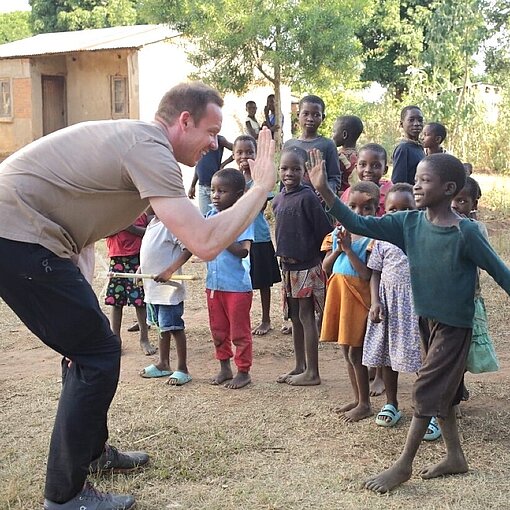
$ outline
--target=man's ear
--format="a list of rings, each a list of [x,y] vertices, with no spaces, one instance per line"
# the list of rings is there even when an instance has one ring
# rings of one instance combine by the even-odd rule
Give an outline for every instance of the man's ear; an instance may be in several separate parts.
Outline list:
[[[179,116],[179,125],[180,125],[182,129],[186,129],[190,124],[193,120],[189,111],[183,111]]]

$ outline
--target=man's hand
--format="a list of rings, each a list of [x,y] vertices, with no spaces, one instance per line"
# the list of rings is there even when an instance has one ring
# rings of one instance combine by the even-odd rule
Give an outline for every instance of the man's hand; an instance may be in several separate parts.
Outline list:
[[[259,134],[258,140],[257,155],[255,161],[252,160],[248,160],[251,175],[255,185],[259,185],[265,189],[267,193],[273,190],[276,180],[276,172],[274,160],[275,148],[275,143],[272,138],[270,130],[264,127]]]

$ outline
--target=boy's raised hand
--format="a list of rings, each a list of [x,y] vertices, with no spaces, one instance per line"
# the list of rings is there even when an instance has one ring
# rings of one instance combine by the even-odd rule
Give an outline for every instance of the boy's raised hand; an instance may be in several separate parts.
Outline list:
[[[276,180],[276,171],[274,159],[275,149],[275,143],[271,135],[271,131],[265,127],[259,132],[259,135],[257,145],[257,154],[255,160],[248,160],[251,176],[255,185],[261,185],[268,193],[273,190]]]
[[[311,182],[314,187],[320,194],[330,208],[333,204],[335,199],[335,195],[329,187],[327,177],[325,163],[322,157],[321,151],[315,148],[309,151],[309,160],[306,165],[308,174]]]

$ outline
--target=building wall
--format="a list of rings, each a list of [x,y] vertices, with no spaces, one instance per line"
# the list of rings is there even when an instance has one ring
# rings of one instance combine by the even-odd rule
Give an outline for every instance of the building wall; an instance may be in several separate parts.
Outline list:
[[[33,108],[32,89],[30,77],[30,63],[28,59],[6,59],[0,61],[0,78],[11,78],[11,95],[13,114],[12,119],[0,119],[0,160],[14,151],[19,147],[32,141],[32,114]]]
[[[84,52],[66,55],[67,79],[67,108],[68,124],[71,125],[83,121],[92,120],[111,119],[111,93],[110,76],[128,76],[128,50],[110,50],[108,51]]]

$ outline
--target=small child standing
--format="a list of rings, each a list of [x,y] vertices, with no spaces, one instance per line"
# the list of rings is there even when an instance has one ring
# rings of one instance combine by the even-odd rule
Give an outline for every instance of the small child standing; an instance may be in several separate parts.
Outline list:
[[[412,105],[403,108],[401,112],[400,121],[400,126],[404,132],[404,137],[394,150],[392,158],[393,162],[393,170],[391,180],[393,183],[406,182],[414,186],[414,179],[418,163],[426,156],[422,145],[419,140],[423,127],[424,120],[423,115],[419,107]]]
[[[359,150],[358,159],[356,166],[357,175],[360,182],[374,182],[379,188],[379,201],[376,213],[376,216],[383,216],[385,213],[385,198],[388,191],[393,185],[391,181],[382,178],[388,170],[387,161],[387,154],[385,149],[380,144],[370,143],[365,145]],[[348,203],[350,195],[350,188],[344,191],[341,197],[342,203]]]
[[[444,125],[436,122],[432,122],[426,124],[423,129],[422,136],[423,140],[422,143],[425,150],[425,154],[428,155],[442,153],[446,153],[446,151],[441,145],[445,140],[447,135],[447,131]]]
[[[320,384],[318,361],[318,333],[315,315],[323,313],[325,294],[325,275],[322,269],[320,250],[322,240],[327,233],[331,231],[329,220],[316,194],[302,182],[308,157],[306,152],[298,147],[287,147],[282,150],[280,165],[280,178],[284,188],[273,200],[273,209],[276,221],[276,253],[280,258],[282,270],[284,316],[291,319],[296,364],[293,370],[278,377],[276,382],[299,386],[316,385]]]
[[[246,101],[246,108],[247,116],[244,128],[245,134],[250,136],[257,140],[261,128],[255,116],[257,111],[257,106],[255,101]]]
[[[409,260],[414,309],[418,316],[423,357],[423,362],[413,387],[414,413],[403,452],[391,467],[366,481],[365,488],[381,493],[387,492],[411,478],[414,459],[432,416],[437,415],[446,447],[446,457],[438,463],[421,470],[421,476],[425,479],[468,472],[468,466],[461,444],[457,426],[455,407],[462,398],[462,383],[471,342],[475,305],[474,301],[477,267],[485,269],[510,296],[510,271],[498,256],[472,220],[462,218],[451,209],[451,201],[465,187],[466,175],[462,162],[447,153],[428,156],[418,164],[413,191],[417,207],[425,210],[399,212],[379,218],[362,217],[353,213],[330,191],[319,151],[311,151],[312,166],[309,171],[312,181],[335,217],[352,232],[391,242],[406,252]]]
[[[382,368],[382,375],[386,392],[386,403],[376,417],[376,422],[379,426],[392,427],[402,418],[398,407],[397,390],[399,372],[417,373],[421,365],[420,343],[417,317],[414,313],[408,260],[403,251],[393,244],[383,241],[375,241],[368,266],[372,271],[370,284],[371,296],[371,304],[363,351],[363,366]],[[391,188],[386,197],[386,210],[388,214],[416,209],[412,186],[406,183],[398,183]]]
[[[260,293],[262,312],[262,319],[260,324],[252,330],[252,334],[260,336],[268,333],[271,329],[270,307],[271,303],[271,288],[273,284],[282,281],[268,223],[264,215],[267,201],[253,223],[254,229],[254,240],[250,250],[250,273],[253,289],[259,289]],[[234,141],[233,152],[234,158],[245,179],[247,189],[251,188],[253,184],[248,160],[254,160],[256,155],[256,140],[249,135],[241,135]],[[268,195],[268,201],[274,197],[273,193]]]
[[[140,255],[140,272],[147,274],[155,274],[154,280],[146,279],[144,285],[145,301],[147,305],[147,322],[158,327],[159,335],[159,361],[146,367],[139,374],[145,378],[169,377],[168,384],[180,386],[192,381],[187,366],[187,355],[185,327],[182,317],[184,312],[184,301],[186,297],[185,285],[181,282],[174,282],[166,284],[173,274],[182,274],[181,267],[191,256],[191,252],[185,249],[159,219],[155,216],[147,227],[141,246]],[[170,368],[170,343],[172,335],[175,341],[177,356],[177,370],[172,372]]]
[[[124,305],[134,305],[139,326],[140,346],[145,355],[153,355],[157,350],[149,343],[143,288],[135,279],[123,278],[110,278],[106,291],[105,304],[111,306],[110,322],[112,330],[118,337],[121,344],[121,328]],[[147,214],[143,213],[132,226],[106,238],[106,242],[110,259],[109,272],[136,273],[139,267],[141,242],[148,222]]]
[[[318,130],[325,117],[325,103],[321,98],[315,95],[309,95],[302,98],[299,103],[298,119],[301,130],[301,134],[300,138],[287,140],[284,145],[284,149],[294,147],[298,147],[302,149],[307,153],[314,148],[320,150],[324,157],[328,178],[328,183],[332,191],[336,193],[341,183],[341,178],[339,162],[335,144],[331,139],[322,136],[318,134]],[[306,171],[302,182],[312,187]]]
[[[362,364],[363,343],[370,304],[370,283],[371,271],[367,265],[371,249],[372,239],[365,237],[351,234],[342,227],[338,227],[327,236],[323,245],[327,252],[323,262],[323,268],[330,277],[328,282],[325,307],[320,338],[322,342],[338,342],[342,347],[354,396],[353,401],[335,410],[344,415],[344,420],[348,422],[359,421],[372,415],[369,394],[369,380],[367,367]],[[352,188],[347,206],[358,215],[365,216],[374,216],[379,202],[379,188],[374,182],[357,182]]]
[[[211,261],[207,262],[206,292],[211,334],[215,345],[216,357],[220,362],[220,371],[210,382],[215,385],[223,384],[226,388],[239,389],[251,383],[250,370],[252,363],[252,340],[250,320],[250,312],[252,301],[252,286],[250,277],[249,256],[251,244],[254,238],[253,223],[229,246]],[[245,193],[245,179],[237,169],[225,168],[214,174],[211,183],[211,197],[213,208],[207,215],[209,217],[229,208]],[[233,356],[237,369],[237,375],[233,376],[230,360]],[[232,343],[236,348],[235,357],[232,351]]]
[[[364,128],[362,121],[359,117],[352,115],[345,115],[337,118],[333,127],[333,133],[332,138],[338,149],[338,154],[341,177],[341,182],[338,192],[340,196],[344,191],[350,187],[349,179],[356,167],[358,159],[358,153],[356,148],[356,144]]]

